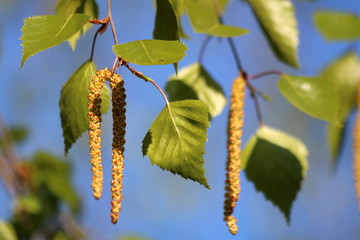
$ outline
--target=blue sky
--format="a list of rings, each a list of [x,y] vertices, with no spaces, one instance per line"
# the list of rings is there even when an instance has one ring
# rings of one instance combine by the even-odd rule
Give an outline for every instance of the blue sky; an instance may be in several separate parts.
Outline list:
[[[331,175],[329,164],[330,160],[326,143],[326,123],[309,117],[290,106],[279,93],[276,86],[278,76],[271,76],[254,81],[254,85],[272,97],[272,102],[260,102],[265,124],[288,132],[302,139],[309,148],[309,173],[292,208],[291,225],[287,225],[281,213],[257,191],[242,173],[242,191],[235,214],[239,221],[239,234],[235,237],[230,235],[222,219],[222,209],[224,190],[226,147],[225,127],[228,108],[218,117],[213,120],[208,131],[205,160],[206,175],[212,190],[205,189],[197,183],[185,180],[151,165],[148,158],[141,155],[141,142],[152,122],[164,106],[162,97],[153,86],[136,78],[125,69],[119,69],[126,82],[128,127],[127,134],[123,208],[117,225],[110,224],[110,194],[106,190],[102,199],[98,201],[92,199],[90,185],[90,169],[86,133],[71,150],[68,158],[74,165],[74,183],[84,202],[84,212],[80,220],[96,239],[111,239],[115,236],[127,234],[138,234],[157,240],[211,239],[358,239],[360,235],[360,218],[353,185],[352,170],[351,129],[347,130],[348,135],[337,172]],[[75,52],[65,43],[31,57],[23,68],[19,69],[21,59],[20,32],[24,17],[53,14],[56,1],[33,0],[27,1],[0,0],[0,74],[0,115],[10,125],[27,125],[31,134],[29,140],[17,149],[22,156],[28,156],[41,148],[63,157],[63,141],[58,103],[62,86],[69,77],[89,56],[94,29],[81,39]],[[278,70],[292,74],[312,76],[317,75],[323,67],[342,54],[349,46],[345,43],[330,43],[325,41],[313,26],[312,16],[315,11],[327,9],[360,13],[360,1],[319,0],[314,2],[294,0],[300,32],[300,45],[299,49],[300,69],[296,70],[282,64],[274,57],[257,25],[249,8],[245,3],[233,0],[224,17],[226,23],[249,29],[251,33],[235,40],[244,67],[251,75],[266,70]],[[141,0],[114,1],[113,12],[120,43],[141,39],[151,39],[155,12],[151,1]],[[226,41],[210,41],[203,63],[208,70],[221,85],[228,96],[231,82],[238,73]],[[114,57],[111,52],[112,38],[109,31],[98,38],[94,59],[98,68],[111,67]],[[189,48],[187,55],[178,66],[183,67],[197,60],[200,46],[205,36],[201,34],[191,34],[188,18],[183,18],[184,30],[191,36],[191,41],[185,41]],[[106,182],[110,183],[110,152],[111,138],[111,116],[107,113],[103,125],[104,138],[103,149]],[[133,66],[157,81],[163,88],[168,77],[173,74],[173,66]],[[252,100],[247,97],[244,137],[245,143],[258,127]],[[11,203],[0,186],[0,206],[0,218],[9,216]],[[106,5],[100,5],[100,19],[106,16]]]

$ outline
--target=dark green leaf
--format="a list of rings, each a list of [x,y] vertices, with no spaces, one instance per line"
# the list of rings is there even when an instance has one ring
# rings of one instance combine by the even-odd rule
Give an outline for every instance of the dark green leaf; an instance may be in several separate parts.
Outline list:
[[[96,72],[96,68],[93,62],[87,61],[81,67],[77,69],[65,84],[62,89],[59,103],[60,107],[60,113],[63,131],[65,150],[65,155],[71,147],[76,141],[88,128],[88,85]],[[105,84],[102,93],[102,99],[101,112],[104,113],[108,111],[110,104],[110,92]]]
[[[97,19],[98,17],[98,7],[95,1],[93,0],[58,0],[56,7],[56,13],[59,14],[76,14],[76,13],[88,15],[91,19]],[[80,37],[82,35],[89,30],[92,26],[92,24],[88,23],[82,28],[82,29],[68,40],[69,43],[73,50],[75,50],[77,41]]]
[[[12,225],[9,223],[2,221],[0,221],[0,239],[3,240],[17,240],[16,234],[14,229]]]
[[[188,99],[198,99],[202,101],[208,105],[210,114],[212,118],[220,114],[225,106],[226,104],[226,97],[221,87],[210,75],[203,66],[199,63],[195,63],[182,69],[177,75],[173,75],[169,80],[166,86],[166,90],[168,93],[171,101],[176,101]]]
[[[71,171],[70,164],[65,161],[45,152],[38,152],[33,156],[33,160],[29,162],[32,172],[32,180],[34,185],[39,187],[42,186],[46,186],[46,190],[48,191],[68,205],[74,213],[78,213],[80,209],[80,200],[71,182],[71,176],[70,178]]]
[[[204,146],[206,139],[206,131],[209,126],[208,113],[208,109],[207,105],[198,100],[183,100],[185,101],[170,102],[170,107],[166,106],[154,121],[144,139],[142,149],[143,154],[148,156],[152,164],[156,164],[161,168],[169,171],[175,174],[178,174],[186,179],[190,179],[198,182],[208,188],[209,186],[205,177],[203,154],[205,153]]]
[[[24,20],[24,25],[21,30],[23,34],[21,38],[22,42],[23,50],[23,55],[22,59],[21,66],[23,66],[26,60],[31,56],[46,49],[53,47],[67,40],[82,29],[83,26],[88,22],[89,18],[87,15],[81,14],[76,14],[72,15],[59,15],[37,16],[31,17]]]
[[[174,63],[178,62],[185,56],[185,52],[187,49],[186,45],[180,42],[176,41],[152,40],[139,40],[131,42],[114,46],[113,49],[114,53],[128,62],[140,65],[161,65]]]
[[[283,96],[293,105],[300,110],[314,117],[334,123],[339,125],[339,117],[338,115],[340,107],[340,101],[335,84],[330,79],[326,79],[319,77],[312,77],[294,76],[283,74],[278,83],[278,87]]]
[[[298,68],[297,49],[299,42],[298,35],[297,22],[293,5],[290,0],[248,0],[262,29],[273,51],[280,60],[297,68]]]
[[[222,25],[219,20],[219,14],[213,1],[193,0],[186,0],[186,7],[190,20],[191,24],[193,28],[195,33],[203,33],[214,36],[223,37],[231,37],[240,36],[244,34],[248,33],[248,30],[232,26]],[[224,4],[218,4],[224,7]]]
[[[153,34],[153,38],[155,39],[166,40],[179,40],[179,29],[178,20],[173,7],[169,0],[156,0],[157,6],[156,16],[155,21],[155,28]]]
[[[319,11],[314,14],[314,19],[315,25],[320,32],[327,40],[332,41],[346,41],[357,40],[360,36],[360,19],[358,16],[348,13],[344,13],[332,11]]]
[[[290,222],[290,213],[292,205],[300,189],[302,180],[305,178],[308,164],[307,161],[307,148],[301,141],[287,134],[265,126],[260,128],[247,144],[244,149],[242,157],[246,175],[249,180],[253,182],[257,190],[263,193],[265,197],[278,207],[285,217],[288,223]]]
[[[27,128],[24,126],[12,126],[10,129],[11,134],[13,138],[13,139],[16,143],[20,143],[24,141],[28,138],[29,133],[28,128]]]

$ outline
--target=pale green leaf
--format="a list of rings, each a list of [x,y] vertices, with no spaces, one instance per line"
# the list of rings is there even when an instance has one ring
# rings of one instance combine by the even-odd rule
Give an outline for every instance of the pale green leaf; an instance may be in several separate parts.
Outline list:
[[[175,174],[178,174],[186,179],[190,179],[198,182],[208,188],[210,188],[204,175],[205,171],[203,166],[204,162],[203,155],[205,153],[204,146],[206,140],[206,131],[209,126],[208,113],[208,109],[207,105],[198,100],[183,100],[185,101],[170,102],[170,107],[166,106],[154,121],[144,139],[142,149],[143,154],[148,156],[152,164],[156,164],[161,168],[169,171]]]
[[[360,61],[357,56],[355,52],[350,52],[337,59],[329,65],[323,70],[321,74],[322,78],[331,83],[335,85],[340,96],[341,109],[339,115],[341,121],[345,121],[350,113],[356,105],[356,93],[358,85],[360,81]]]
[[[206,103],[209,107],[209,112],[212,118],[220,114],[225,106],[226,104],[226,97],[221,87],[210,75],[203,66],[199,63],[195,63],[180,70],[180,71],[177,75],[173,75],[169,80],[166,86],[166,90],[169,95],[170,101],[176,101],[188,99],[198,99]]]
[[[313,117],[328,121],[339,125],[339,119],[340,99],[335,84],[329,79],[325,79],[321,77],[311,77],[295,76],[283,74],[278,83],[278,87],[283,96],[293,105],[298,109]]]
[[[332,124],[328,124],[327,131],[328,143],[330,151],[332,168],[334,169],[337,167],[338,163],[338,157],[342,149],[344,141],[345,132],[347,124],[347,122],[343,123],[344,127],[343,127]]]
[[[131,42],[114,46],[113,49],[114,53],[128,62],[140,65],[158,65],[169,64],[178,62],[185,56],[185,52],[187,49],[186,45],[181,42],[177,41],[153,40],[139,40]]]
[[[12,225],[11,224],[0,220],[0,239],[3,240],[17,240],[17,237],[14,229]]]
[[[173,7],[169,0],[156,0],[157,6],[157,8],[155,20],[155,26],[153,34],[153,38],[155,39],[166,40],[179,40],[179,29],[178,20]]]
[[[246,177],[253,182],[257,190],[263,193],[265,197],[278,207],[283,214],[288,222],[290,222],[290,213],[292,205],[300,189],[302,180],[306,177],[306,172],[308,167],[307,158],[308,153],[305,145],[298,139],[278,130],[263,126],[256,133],[249,141],[244,149],[242,156],[243,162],[243,168],[245,168]]]
[[[87,60],[81,67],[76,70],[62,88],[59,105],[60,105],[60,113],[63,131],[65,150],[65,155],[71,147],[76,141],[88,128],[88,89],[88,85],[90,82],[92,77],[96,72],[96,68],[93,62]],[[102,93],[102,99],[101,112],[104,113],[108,111],[110,104],[110,92],[105,84]]]
[[[25,19],[23,28],[21,29],[22,33],[22,37],[21,37],[23,49],[23,55],[22,59],[21,66],[23,66],[26,60],[31,56],[46,49],[53,47],[67,40],[82,29],[83,26],[88,22],[89,18],[87,15],[81,14],[75,14],[73,15],[58,15],[36,16]]]
[[[203,33],[214,36],[223,37],[233,37],[240,36],[244,34],[248,33],[248,30],[240,28],[234,26],[224,25],[220,23],[218,10],[216,8],[216,4],[214,4],[214,1],[192,0],[186,0],[186,7],[194,32],[199,33]],[[224,5],[218,4],[222,6]]]
[[[177,16],[180,18],[185,12],[185,0],[169,0],[172,4]]]
[[[297,26],[297,21],[295,17],[295,10],[290,0],[248,0],[262,29],[273,51],[280,60],[297,68],[298,68],[297,50],[299,43],[298,31]]]
[[[91,19],[97,19],[98,17],[98,7],[95,1],[93,0],[58,0],[56,7],[56,13],[59,14],[76,14],[76,13],[88,15]],[[69,43],[73,50],[75,50],[77,41],[80,37],[88,31],[92,26],[92,24],[88,23],[82,28],[82,29],[68,40]]]
[[[356,106],[356,94],[357,88],[359,84],[360,78],[360,62],[355,52],[350,52],[337,59],[324,69],[321,74],[323,78],[335,84],[338,94],[340,98],[340,104],[339,119],[341,124],[346,125],[349,114],[353,111]],[[335,168],[337,164],[337,157],[343,145],[343,139],[344,129],[338,126],[334,126],[330,125],[328,128],[328,140],[330,152],[333,159],[333,164]]]
[[[333,11],[319,11],[314,14],[314,21],[315,25],[320,32],[327,40],[332,41],[345,41],[358,40],[360,37],[360,18],[357,16],[349,13],[345,13]]]

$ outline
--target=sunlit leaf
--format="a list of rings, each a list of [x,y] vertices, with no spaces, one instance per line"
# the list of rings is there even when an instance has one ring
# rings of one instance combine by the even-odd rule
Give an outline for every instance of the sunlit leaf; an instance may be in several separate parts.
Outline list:
[[[155,21],[155,28],[153,34],[154,39],[167,40],[179,40],[179,29],[178,20],[173,7],[169,0],[156,0],[157,6]]]
[[[321,77],[311,77],[295,76],[283,74],[278,83],[278,87],[283,96],[293,105],[298,109],[316,118],[339,124],[339,117],[340,101],[335,84],[328,79],[325,79]]]
[[[210,75],[203,66],[199,63],[195,63],[182,69],[177,75],[173,75],[169,80],[166,86],[166,90],[168,93],[171,101],[176,101],[188,99],[198,99],[202,101],[208,105],[210,114],[212,118],[220,114],[225,106],[226,104],[226,97],[221,87]]]
[[[156,164],[161,168],[169,171],[175,174],[178,174],[186,179],[190,179],[198,182],[208,188],[210,188],[204,175],[205,171],[203,166],[204,162],[203,155],[205,153],[204,146],[206,140],[206,131],[209,126],[208,113],[208,109],[207,105],[198,100],[183,100],[185,101],[170,102],[170,109],[167,105],[154,121],[144,139],[142,149],[143,154],[148,156],[152,164]]]
[[[358,85],[360,81],[360,62],[355,52],[350,52],[337,59],[324,69],[321,74],[323,78],[334,83],[340,98],[340,104],[339,119],[341,124],[346,125],[347,120],[350,113],[352,112],[356,105],[356,92]],[[330,125],[328,128],[328,139],[330,152],[333,159],[333,164],[336,168],[338,158],[337,157],[343,145],[343,137],[344,129],[338,126],[334,126]]]
[[[14,229],[12,225],[11,224],[0,220],[0,239],[3,240],[17,240],[16,234]]]
[[[356,40],[360,38],[360,18],[357,16],[349,13],[345,13],[333,11],[319,11],[314,14],[314,21],[315,25],[320,32],[327,40],[334,41],[347,41]]]
[[[280,60],[297,68],[298,67],[297,50],[299,43],[297,24],[294,8],[290,0],[248,0],[262,29],[273,51]]]
[[[24,20],[24,25],[22,29],[22,37],[21,37],[23,49],[23,55],[22,59],[21,66],[23,66],[26,60],[31,56],[46,49],[53,47],[67,40],[79,31],[81,30],[84,25],[88,22],[89,18],[87,15],[81,14],[76,14],[72,15],[56,15],[38,16],[30,17]]]
[[[185,52],[187,49],[186,45],[180,42],[176,41],[152,40],[139,40],[131,42],[114,46],[113,49],[114,53],[128,62],[140,65],[158,65],[169,64],[178,62],[185,56]]]
[[[88,85],[90,82],[93,75],[95,76],[96,68],[93,62],[87,61],[81,67],[76,70],[62,88],[59,105],[60,105],[60,113],[63,131],[65,150],[66,155],[71,147],[76,141],[88,128],[88,92]],[[102,92],[102,99],[101,112],[104,113],[108,111],[110,104],[110,91],[105,85]]]
[[[248,33],[248,30],[240,28],[233,26],[226,25],[222,25],[219,20],[219,16],[217,11],[216,6],[213,1],[193,0],[186,0],[186,6],[187,12],[189,16],[191,24],[193,28],[195,33],[203,33],[214,36],[223,37],[231,37],[240,36],[244,34]],[[218,4],[222,6],[224,5]]]
[[[56,13],[59,14],[77,14],[75,13],[88,15],[91,19],[97,19],[98,17],[98,7],[95,1],[93,0],[58,0],[56,7]],[[92,24],[88,23],[82,28],[82,29],[68,40],[69,43],[73,50],[75,50],[77,41],[80,37],[92,27]]]
[[[336,87],[340,96],[341,106],[339,116],[342,121],[346,120],[349,114],[354,108],[356,104],[356,93],[357,87],[360,81],[360,61],[357,56],[355,52],[350,52],[337,59],[324,69],[321,74],[322,78],[332,82]]]
[[[290,213],[292,205],[300,189],[302,180],[305,178],[308,165],[307,160],[308,151],[305,145],[298,139],[278,130],[264,126],[259,128],[255,135],[249,141],[244,149],[242,156],[243,160],[243,166],[245,169],[246,177],[253,182],[257,190],[263,193],[265,197],[278,207],[283,214],[288,222],[290,222]]]

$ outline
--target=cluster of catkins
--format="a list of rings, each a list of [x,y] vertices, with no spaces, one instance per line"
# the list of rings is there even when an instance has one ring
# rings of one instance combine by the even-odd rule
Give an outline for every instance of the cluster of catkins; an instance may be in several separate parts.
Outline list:
[[[108,79],[112,92],[112,104],[113,126],[112,160],[112,172],[111,191],[112,195],[111,208],[111,221],[115,224],[118,220],[121,207],[122,193],[122,184],[124,164],[124,151],[126,119],[125,115],[126,109],[124,82],[119,74],[114,73],[106,68],[97,71],[89,85],[88,106],[89,111],[88,115],[89,119],[89,142],[91,159],[90,160],[92,176],[92,185],[93,195],[95,199],[99,199],[102,195],[103,175],[103,171],[101,153],[101,94],[104,84]]]
[[[226,223],[230,232],[235,235],[238,232],[237,221],[233,214],[234,209],[238,200],[241,189],[240,184],[241,156],[241,142],[244,112],[244,108],[245,90],[246,82],[243,77],[238,77],[233,82],[228,120],[227,132],[228,136],[227,145],[228,153],[226,167],[225,197],[224,206],[224,220]]]

